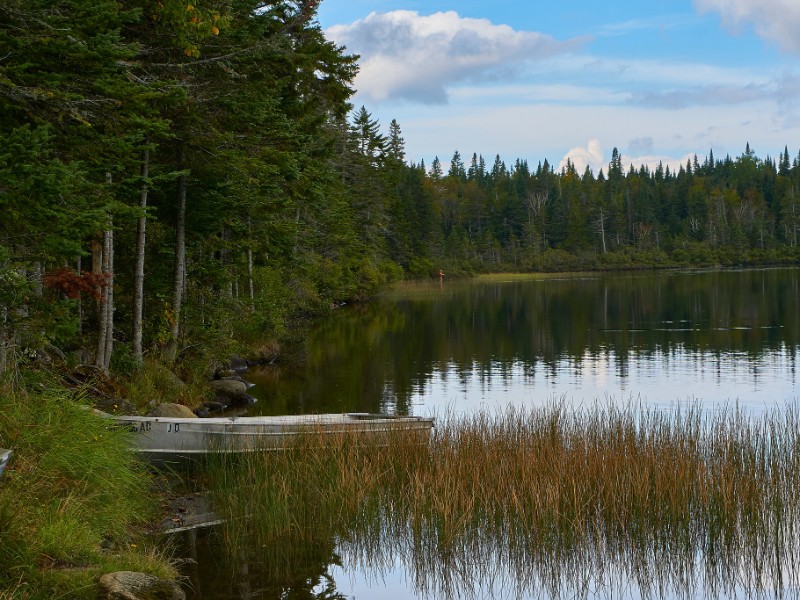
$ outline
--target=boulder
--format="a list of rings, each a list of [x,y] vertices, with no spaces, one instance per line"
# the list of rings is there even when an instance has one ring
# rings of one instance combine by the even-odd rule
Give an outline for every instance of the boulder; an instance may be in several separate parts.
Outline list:
[[[248,360],[242,357],[236,355],[230,356],[230,368],[237,372],[242,372],[247,370],[249,366]]]
[[[156,388],[164,393],[169,397],[176,397],[186,391],[187,385],[181,378],[165,365],[157,363],[149,363],[148,368],[150,369],[153,382]]]
[[[177,583],[161,579],[149,574],[127,571],[121,571],[103,575],[99,581],[100,591],[99,598],[106,600],[185,600],[186,596]]]
[[[227,366],[223,367],[219,367],[215,369],[213,377],[215,380],[229,378],[238,376],[237,371]]]
[[[199,417],[206,417],[213,413],[218,413],[223,411],[227,408],[227,404],[221,402],[213,401],[205,401],[202,405],[192,410]]]
[[[67,376],[71,383],[82,385],[93,397],[112,397],[118,393],[116,388],[108,373],[96,366],[87,364],[83,364],[75,367],[71,374]]]
[[[164,403],[157,406],[147,414],[147,416],[158,417],[182,417],[196,418],[197,416],[193,411],[184,405],[169,403]]]
[[[250,382],[239,375],[235,375],[231,376],[228,376],[217,378],[221,380],[226,380],[239,381],[245,384],[247,388],[254,387],[252,386],[256,385]]]
[[[224,397],[229,396],[237,396],[246,392],[247,386],[243,381],[235,379],[220,379],[218,380],[214,380],[210,382],[211,387],[214,389],[218,396]]]
[[[133,415],[137,414],[136,408],[134,406],[129,400],[123,398],[113,397],[101,398],[95,403],[96,408],[107,413],[115,415]]]
[[[229,406],[248,406],[254,403],[256,399],[246,393],[248,386],[245,382],[233,379],[212,380],[209,384],[214,390],[219,401]]]

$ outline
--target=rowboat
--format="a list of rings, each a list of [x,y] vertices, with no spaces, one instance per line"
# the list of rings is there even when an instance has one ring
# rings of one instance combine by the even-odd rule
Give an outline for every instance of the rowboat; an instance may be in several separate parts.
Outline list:
[[[433,418],[416,416],[400,416],[365,413],[345,413],[341,414],[196,418],[174,417],[114,416],[118,424],[133,433],[133,449],[149,460],[158,461],[199,457],[210,454],[246,452],[260,450],[278,450],[290,447],[300,439],[311,435],[330,436],[340,434],[350,434],[363,436],[365,440],[377,443],[384,441],[391,432],[406,432],[428,436],[433,425]]]
[[[6,467],[10,460],[12,454],[12,450],[8,449],[4,449],[0,448],[0,476],[2,475]]]

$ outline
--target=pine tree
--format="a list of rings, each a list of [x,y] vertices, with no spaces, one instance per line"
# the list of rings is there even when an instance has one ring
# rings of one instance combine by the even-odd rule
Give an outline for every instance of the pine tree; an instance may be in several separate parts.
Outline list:
[[[389,136],[386,147],[387,155],[390,159],[401,163],[405,163],[405,142],[402,136],[401,128],[395,119],[393,119],[390,124],[389,131]]]
[[[448,172],[448,176],[456,180],[465,181],[467,176],[464,163],[458,150],[456,150],[453,155],[450,162],[450,168]]]
[[[351,130],[358,151],[369,160],[370,164],[378,165],[383,161],[386,148],[386,138],[380,132],[380,125],[377,119],[373,119],[371,115],[363,105],[354,115]]]

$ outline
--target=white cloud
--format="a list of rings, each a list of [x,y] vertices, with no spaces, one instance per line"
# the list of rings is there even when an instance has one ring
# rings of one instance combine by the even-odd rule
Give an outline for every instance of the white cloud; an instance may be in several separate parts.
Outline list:
[[[602,145],[598,139],[592,139],[587,143],[586,147],[579,146],[571,149],[564,155],[559,164],[558,169],[559,171],[566,168],[568,160],[574,165],[577,172],[582,176],[587,166],[595,173],[605,166],[605,162]]]
[[[559,42],[550,36],[535,32],[518,31],[506,25],[496,25],[485,19],[463,18],[453,11],[421,16],[417,11],[400,10],[384,13],[374,13],[349,25],[335,25],[326,31],[329,38],[360,56],[360,70],[354,85],[366,100],[372,102],[401,98],[433,104],[447,103],[449,87],[456,83],[484,78],[505,79],[523,64],[568,51],[576,47],[581,41]]]
[[[651,153],[654,140],[648,136],[632,140],[629,144],[629,150],[635,154],[621,152],[620,157],[623,170],[626,174],[632,164],[637,171],[643,164],[651,171],[656,170],[660,164],[664,169],[668,168],[675,172],[694,158],[694,154],[685,154],[678,158],[671,156]],[[610,157],[606,159],[601,142],[597,139],[591,139],[585,147],[579,145],[569,150],[561,160],[558,167],[559,171],[565,168],[568,160],[574,165],[578,174],[583,175],[587,165],[596,177],[601,169],[607,174]]]
[[[797,32],[800,28],[800,2],[793,0],[693,0],[695,8],[701,13],[712,12],[717,12],[721,15],[724,25],[731,30],[738,31],[745,25],[752,24],[757,34],[761,37],[776,43],[783,51],[800,53],[800,37]]]
[[[624,153],[620,156],[623,167],[623,171],[627,173],[632,164],[636,170],[642,165],[646,165],[651,172],[655,171],[660,164],[664,169],[669,168],[671,172],[677,172],[681,167],[685,168],[688,162],[693,160],[695,154],[686,154],[679,158],[663,155],[650,154],[646,155],[630,156]],[[698,159],[702,162],[703,158]]]

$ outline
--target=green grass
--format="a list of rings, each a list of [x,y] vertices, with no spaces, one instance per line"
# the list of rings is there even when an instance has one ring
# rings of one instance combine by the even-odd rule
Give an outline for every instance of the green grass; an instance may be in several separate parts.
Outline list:
[[[142,528],[153,515],[153,501],[149,488],[152,476],[131,456],[125,431],[110,429],[107,423],[73,400],[68,393],[49,385],[34,385],[36,393],[0,388],[0,447],[11,447],[15,454],[0,483],[0,598],[92,598],[96,596],[96,579],[104,573],[117,570],[144,570],[161,576],[174,577],[175,572],[158,550],[141,542]]]
[[[298,448],[240,458],[213,471],[219,510],[231,520],[224,534],[231,552],[247,543],[275,549],[271,564],[281,564],[282,549],[337,539],[351,558],[379,568],[401,556],[421,586],[453,582],[471,569],[475,577],[487,577],[491,565],[506,565],[519,585],[536,582],[558,596],[566,578],[573,586],[591,573],[605,572],[618,564],[637,584],[656,591],[678,587],[698,579],[726,593],[736,586],[752,591],[767,581],[777,585],[798,574],[790,572],[797,549],[797,519],[800,508],[800,424],[793,410],[750,420],[737,411],[709,414],[694,410],[675,412],[601,406],[575,411],[553,406],[526,412],[512,410],[496,415],[482,414],[440,422],[427,445],[396,432],[385,446],[369,445],[359,438],[346,436],[323,444],[311,436]]]

